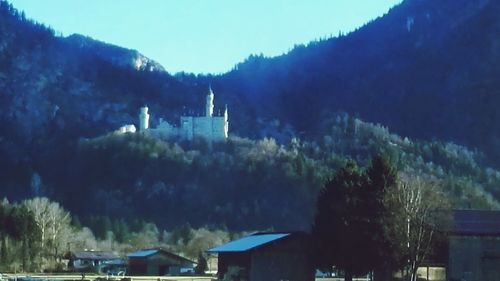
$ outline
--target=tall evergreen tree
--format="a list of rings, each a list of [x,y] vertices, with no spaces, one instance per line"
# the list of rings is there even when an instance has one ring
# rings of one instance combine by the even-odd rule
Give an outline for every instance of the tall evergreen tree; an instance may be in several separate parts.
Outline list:
[[[327,183],[320,193],[317,202],[317,212],[312,229],[314,258],[317,267],[327,269],[334,266],[345,271],[345,280],[352,280],[353,274],[365,274],[374,270],[393,266],[395,258],[394,248],[386,233],[385,219],[389,211],[384,201],[386,192],[396,184],[396,172],[385,157],[377,156],[372,159],[371,167],[364,173],[353,162],[349,163],[336,174],[332,180]]]
[[[37,244],[38,241],[41,241],[40,230],[35,220],[34,214],[24,205],[17,205],[14,211],[13,216],[13,220],[15,228],[14,232],[15,236],[21,243],[21,252],[22,270],[26,272],[26,271],[30,271],[37,267],[40,262],[37,258],[39,255],[39,248]]]
[[[366,173],[368,180],[368,185],[362,190],[365,215],[368,219],[368,229],[371,234],[370,245],[367,249],[365,257],[371,261],[375,275],[375,280],[382,280],[387,277],[385,274],[390,273],[392,269],[399,268],[400,262],[400,256],[394,243],[388,234],[389,229],[392,225],[390,220],[391,212],[390,206],[385,201],[387,192],[394,192],[397,181],[397,171],[386,156],[378,155],[372,159],[371,164]]]
[[[333,265],[345,271],[345,280],[351,281],[353,274],[357,274],[364,273],[370,270],[365,264],[359,262],[360,253],[357,250],[359,246],[365,243],[366,238],[359,230],[360,223],[358,222],[359,218],[355,217],[357,204],[359,204],[358,191],[365,183],[366,179],[358,167],[354,162],[349,162],[346,166],[341,169],[325,186],[321,191],[317,201],[317,211],[312,229],[314,260],[316,266],[323,269],[331,269]]]

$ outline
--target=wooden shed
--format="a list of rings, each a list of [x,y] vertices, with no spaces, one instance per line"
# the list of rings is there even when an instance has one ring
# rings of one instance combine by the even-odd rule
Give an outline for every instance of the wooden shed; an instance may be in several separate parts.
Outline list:
[[[218,280],[233,280],[266,281],[286,280],[289,281],[307,281],[314,280],[314,270],[310,262],[309,247],[309,236],[304,233],[259,233],[242,238],[208,250],[207,253],[214,253],[218,254]]]
[[[195,262],[183,257],[163,249],[146,249],[127,254],[128,260],[128,275],[155,276],[191,274],[194,270]]]

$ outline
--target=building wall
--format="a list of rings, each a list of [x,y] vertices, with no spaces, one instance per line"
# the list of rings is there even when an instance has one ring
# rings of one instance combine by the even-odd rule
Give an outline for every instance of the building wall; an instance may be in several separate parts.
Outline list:
[[[72,266],[74,270],[84,269],[89,268],[95,266],[94,261],[92,260],[87,260],[77,259],[73,261],[72,262]]]
[[[158,253],[151,256],[139,258],[129,258],[129,274],[137,276],[138,275],[154,276],[173,275],[178,275],[181,268],[193,268],[193,264],[188,264],[184,262],[161,253]]]
[[[180,120],[181,123],[180,134],[181,137],[186,139],[191,140],[193,139],[193,130],[194,132],[193,125],[193,117],[189,116],[182,116]]]
[[[485,281],[496,281],[500,280],[500,238],[496,237],[462,236],[449,236],[449,255],[448,272],[449,280]]]
[[[179,135],[179,129],[174,127],[170,124],[167,122],[162,120],[156,128],[152,128],[148,129],[148,132],[155,137],[166,138]]]
[[[250,260],[251,262],[250,252],[238,252],[234,253],[218,253],[218,279],[222,280],[226,274],[236,273],[234,271],[235,268],[241,268],[240,274],[235,274],[244,279],[242,280],[248,280],[248,273],[250,269]],[[230,270],[233,269],[233,272]]]
[[[160,123],[158,127],[149,129],[148,132],[154,136],[167,138],[172,137],[178,137],[190,140],[197,138],[203,138],[210,140],[220,141],[226,139],[225,121],[224,117],[202,117],[182,116],[180,120],[181,127],[177,128],[164,121]]]
[[[139,131],[143,133],[147,131],[154,136],[167,138],[172,137],[180,137],[188,140],[192,140],[199,137],[204,138],[210,141],[218,141],[225,140],[228,136],[229,123],[227,122],[228,118],[227,105],[223,116],[213,116],[214,103],[213,105],[214,97],[213,93],[210,89],[209,93],[206,97],[206,112],[205,116],[196,117],[192,116],[182,116],[180,119],[180,127],[177,128],[160,118],[159,125],[155,128],[149,128],[149,122],[150,116],[148,112],[148,107],[141,107],[139,117]],[[132,130],[131,124],[127,126],[122,126],[118,131],[122,133],[131,132],[135,132],[135,126]]]
[[[213,140],[224,140],[227,136],[226,137],[225,126],[225,122],[226,124],[224,117],[213,117],[212,120],[212,130],[213,134],[212,136]]]
[[[251,258],[250,281],[273,281],[277,280],[296,281],[309,281],[314,280],[314,271],[311,265],[308,253],[307,244],[300,236],[293,239],[288,239],[269,247],[264,247],[253,252]]]
[[[145,275],[147,272],[147,259],[145,258],[129,258],[128,264],[127,275],[133,275],[131,276],[141,275]]]
[[[197,138],[204,138],[208,140],[223,140],[226,138],[225,127],[225,121],[224,117],[200,117],[182,116],[180,122],[181,126],[177,132],[170,130],[168,134],[169,136],[173,136],[177,135],[183,138],[190,140]]]
[[[195,138],[202,137],[207,138],[205,139],[211,140],[213,136],[212,127],[212,117],[196,117],[194,118],[193,119],[193,133]]]
[[[311,264],[308,247],[308,241],[306,235],[295,235],[287,239],[281,240],[250,250],[242,252],[223,252],[218,254],[218,280],[237,280],[260,281],[310,281],[314,280],[314,270]]]

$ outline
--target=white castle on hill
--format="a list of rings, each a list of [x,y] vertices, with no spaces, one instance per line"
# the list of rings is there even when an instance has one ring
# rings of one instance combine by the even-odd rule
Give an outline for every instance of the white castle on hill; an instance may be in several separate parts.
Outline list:
[[[214,116],[214,94],[211,87],[206,97],[205,115],[197,117],[193,116],[180,116],[180,127],[176,127],[172,125],[160,118],[158,126],[155,128],[150,128],[149,124],[150,118],[148,111],[148,107],[141,107],[139,115],[139,132],[147,133],[164,138],[177,137],[189,140],[192,140],[200,137],[210,141],[222,141],[227,139],[229,127],[227,104],[223,114],[218,116]],[[135,132],[135,126],[131,125],[125,125],[119,129],[119,132],[125,133],[128,132]]]

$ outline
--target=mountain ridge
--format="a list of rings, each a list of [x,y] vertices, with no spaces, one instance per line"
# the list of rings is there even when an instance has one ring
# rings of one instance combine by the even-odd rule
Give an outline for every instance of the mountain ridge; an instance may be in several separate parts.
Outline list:
[[[162,65],[155,61],[141,54],[139,51],[125,48],[94,39],[90,37],[75,33],[69,36],[63,38],[63,40],[76,47],[95,54],[102,59],[110,61],[114,65],[133,68],[140,71],[166,71]]]
[[[311,130],[311,125],[320,123],[328,112],[342,110],[361,117],[365,120],[387,125],[400,134],[425,139],[444,139],[479,148],[489,153],[498,154],[495,143],[498,122],[486,122],[492,129],[483,133],[482,139],[476,138],[478,125],[484,124],[483,116],[474,117],[472,109],[467,107],[468,93],[490,83],[485,78],[466,74],[475,72],[474,68],[481,63],[483,68],[493,68],[491,73],[497,73],[498,57],[480,50],[488,47],[493,50],[498,41],[493,34],[499,34],[493,27],[499,23],[493,16],[499,9],[498,4],[489,0],[466,1],[445,1],[409,0],[393,8],[383,17],[369,23],[348,35],[330,39],[294,49],[287,55],[269,59],[253,56],[225,76],[220,77],[220,83],[229,85],[230,90],[253,99],[253,105],[260,99],[266,99],[265,106],[257,107],[258,115],[264,116],[275,108],[275,116],[268,116],[290,123],[300,131]],[[494,103],[477,104],[491,110]],[[458,112],[465,112],[468,118],[461,118]],[[474,41],[467,38],[473,37],[479,40]],[[475,25],[472,32],[470,25]]]

